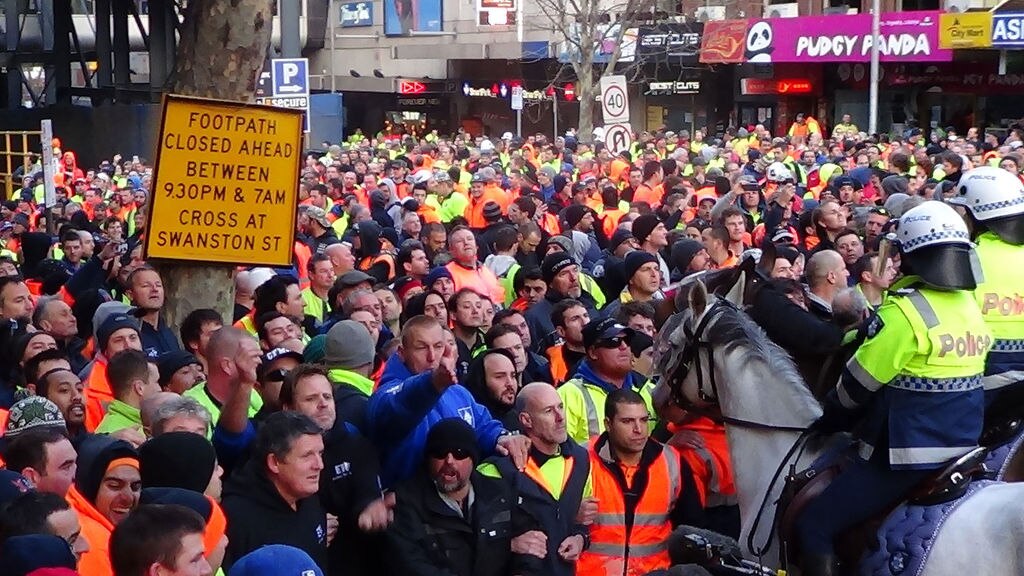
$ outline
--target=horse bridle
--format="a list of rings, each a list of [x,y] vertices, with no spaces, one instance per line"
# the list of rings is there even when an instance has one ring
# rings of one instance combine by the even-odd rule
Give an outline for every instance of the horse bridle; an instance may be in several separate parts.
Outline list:
[[[691,363],[695,364],[698,394],[701,401],[718,407],[719,399],[714,357],[712,344],[703,338],[711,323],[728,310],[739,311],[738,307],[727,299],[718,298],[708,311],[702,317],[694,329],[689,321],[682,326],[687,342],[680,353],[683,372],[676,380],[679,385],[671,387],[672,400],[684,410],[707,417],[719,423],[729,424],[747,428],[776,431],[803,432],[807,429],[802,427],[769,424],[723,415],[720,409],[710,410],[689,401],[682,392],[682,382],[689,373]],[[701,352],[705,353],[709,375],[706,379],[703,366],[700,360]]]

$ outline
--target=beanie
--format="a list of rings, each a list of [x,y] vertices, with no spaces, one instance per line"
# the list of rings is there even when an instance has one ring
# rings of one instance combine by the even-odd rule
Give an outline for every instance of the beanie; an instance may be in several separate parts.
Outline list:
[[[500,205],[496,202],[492,201],[488,201],[484,203],[482,212],[485,220],[491,222],[498,221],[501,217],[502,213]]]
[[[315,364],[322,363],[325,357],[327,336],[323,333],[312,338],[307,344],[303,350],[303,354],[305,362]]]
[[[211,442],[201,435],[189,432],[169,432],[153,438],[139,447],[139,460],[141,481],[144,488],[180,488],[202,493],[207,489],[217,465],[217,457]]]
[[[160,505],[175,505],[190,509],[198,514],[203,518],[205,525],[203,539],[205,552],[208,556],[217,546],[225,534],[227,525],[226,518],[222,508],[214,500],[200,492],[192,490],[179,488],[142,488],[139,499],[139,506],[155,504]]]
[[[60,537],[48,534],[32,534],[11,537],[5,540],[0,550],[0,555],[4,560],[0,569],[0,576],[25,576],[34,571],[41,568],[64,568],[75,569],[77,564],[76,558],[67,542]]]
[[[139,330],[139,324],[135,318],[125,313],[115,313],[109,317],[101,324],[97,330],[97,342],[100,351],[105,350],[111,336],[116,332],[124,328],[131,328],[138,332]]]
[[[681,272],[685,272],[693,258],[703,247],[702,243],[693,239],[686,238],[678,241],[672,246],[670,255],[671,267]]]
[[[375,345],[367,329],[361,324],[352,320],[346,320],[335,323],[326,335],[324,363],[331,368],[351,369],[373,363],[375,352]]]
[[[194,364],[200,363],[192,353],[182,350],[176,350],[167,352],[158,357],[157,364],[159,375],[159,385],[166,386],[177,371],[184,367]]]
[[[258,548],[242,557],[232,565],[227,576],[323,576],[322,570],[305,551],[291,546],[275,544]]]
[[[568,179],[560,174],[553,177],[553,182],[554,190],[556,194],[563,190],[568,183]]]
[[[101,483],[112,462],[119,460],[133,460],[137,466],[138,455],[136,450],[130,443],[105,435],[88,435],[76,445],[78,453],[78,465],[74,481],[74,485],[78,490],[90,503],[94,503]]]
[[[615,252],[621,245],[623,243],[630,239],[634,238],[633,234],[629,229],[623,228],[617,228],[610,238],[608,248],[609,252]]]
[[[559,234],[552,236],[547,240],[547,244],[545,247],[545,252],[553,244],[559,246],[564,252],[572,254],[573,249],[573,241],[567,236]]]
[[[58,406],[47,398],[39,396],[29,396],[12,405],[9,412],[5,435],[8,439],[13,438],[31,429],[40,428],[53,428],[66,431],[66,422]]]
[[[625,276],[627,280],[631,279],[640,267],[647,263],[658,263],[657,258],[651,253],[641,250],[634,250],[625,256]]]
[[[35,491],[32,483],[21,474],[12,470],[0,469],[0,507],[17,498],[23,494]]]
[[[447,267],[439,266],[430,271],[424,280],[424,284],[427,289],[433,289],[433,284],[442,277],[446,277],[449,279],[453,279],[452,273]]]
[[[561,270],[574,265],[574,262],[569,254],[565,252],[557,252],[548,255],[543,260],[541,268],[543,278],[546,283],[550,284]]]
[[[569,206],[565,209],[563,214],[566,225],[565,228],[568,229],[574,228],[585,216],[589,212],[589,208],[583,205],[574,204]]]
[[[661,222],[655,214],[646,214],[638,217],[633,221],[632,228],[633,235],[640,244],[644,243],[652,232]]]
[[[479,461],[479,449],[475,431],[470,425],[460,418],[446,418],[437,422],[430,428],[425,445],[425,452],[428,456],[433,455],[441,455],[451,451],[460,450],[470,455],[474,463]]]

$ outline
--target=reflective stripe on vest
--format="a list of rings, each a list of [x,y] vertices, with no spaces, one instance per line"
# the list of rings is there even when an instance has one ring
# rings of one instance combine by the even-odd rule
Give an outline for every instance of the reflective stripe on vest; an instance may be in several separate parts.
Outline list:
[[[671,564],[667,549],[667,540],[672,530],[669,514],[678,499],[682,486],[679,453],[670,446],[662,446],[661,452],[647,468],[648,479],[645,491],[640,495],[633,512],[633,523],[627,530],[625,501],[622,487],[615,476],[607,470],[596,451],[597,439],[590,446],[594,495],[598,501],[599,510],[591,529],[591,545],[580,558],[577,573],[588,576],[642,576]]]

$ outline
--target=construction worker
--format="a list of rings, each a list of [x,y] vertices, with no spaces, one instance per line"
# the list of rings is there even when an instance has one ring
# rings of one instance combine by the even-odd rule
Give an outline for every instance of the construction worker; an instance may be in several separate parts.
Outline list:
[[[590,532],[591,544],[581,557],[576,570],[580,576],[642,576],[671,566],[667,541],[674,527],[683,524],[700,524],[702,511],[692,471],[675,448],[658,443],[650,438],[648,407],[644,397],[629,388],[620,388],[609,393],[604,405],[604,422],[606,431],[590,443],[589,452],[594,495],[597,505],[597,513]]]

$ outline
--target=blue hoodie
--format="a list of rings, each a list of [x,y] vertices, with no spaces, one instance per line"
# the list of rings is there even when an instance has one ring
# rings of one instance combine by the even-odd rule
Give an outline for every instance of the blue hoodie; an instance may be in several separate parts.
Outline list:
[[[369,436],[380,450],[382,463],[381,478],[384,486],[391,486],[413,475],[422,462],[427,435],[432,425],[444,418],[461,418],[474,426],[483,458],[493,454],[498,437],[505,430],[500,421],[494,419],[486,408],[475,401],[471,393],[460,384],[452,385],[439,396],[432,383],[430,370],[414,376],[396,353],[389,358],[384,368],[378,389],[371,395],[368,407]]]

